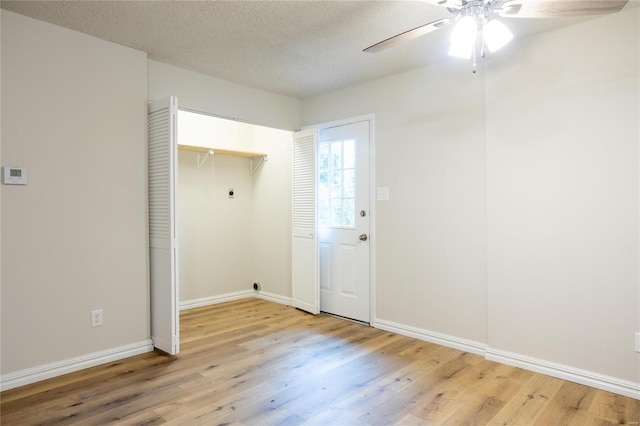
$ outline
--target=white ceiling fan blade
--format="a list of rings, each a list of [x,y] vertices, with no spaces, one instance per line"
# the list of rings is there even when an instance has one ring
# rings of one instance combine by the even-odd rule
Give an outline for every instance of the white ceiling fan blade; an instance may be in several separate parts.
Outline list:
[[[501,17],[518,18],[551,18],[574,17],[587,16],[619,12],[628,2],[628,0],[506,0],[497,11]]]
[[[421,0],[422,2],[434,5],[448,8],[453,9],[461,9],[463,5],[463,1],[461,0]]]
[[[453,20],[448,18],[443,18],[407,31],[389,38],[366,48],[364,52],[374,53],[397,45],[429,33],[449,24]]]

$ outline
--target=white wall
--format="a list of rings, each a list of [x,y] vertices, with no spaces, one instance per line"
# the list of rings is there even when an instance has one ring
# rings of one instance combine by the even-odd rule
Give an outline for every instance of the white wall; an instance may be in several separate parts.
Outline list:
[[[303,124],[308,125],[375,112],[376,185],[390,188],[390,200],[376,202],[376,319],[466,339],[481,345],[486,342],[486,275],[484,134],[483,77],[470,72],[469,64],[455,64],[413,71],[328,94],[303,100]]]
[[[470,64],[457,62],[415,71],[304,100],[302,123],[308,125],[371,112],[376,114],[377,185],[391,187],[390,202],[377,202],[377,320],[395,322],[412,331],[433,332],[487,344],[489,354],[505,362],[538,360],[556,375],[566,371],[556,365],[566,365],[572,379],[613,387],[631,396],[640,386],[640,358],[633,348],[633,334],[640,325],[639,286],[639,117],[639,13],[637,9],[518,41],[486,62],[486,68],[473,77],[469,71]]]
[[[252,142],[254,151],[269,153],[268,160],[254,174],[254,190],[252,224],[252,259],[253,281],[261,281],[262,293],[280,296],[286,299],[291,297],[291,226],[292,208],[291,202],[292,172],[292,132],[259,126],[253,126]]]
[[[179,111],[178,118],[178,140],[179,144],[201,147],[213,147],[221,149],[251,151],[253,148],[252,144],[253,136],[253,125],[241,122],[213,117],[209,115],[185,111]]]
[[[179,151],[178,205],[180,281],[181,289],[180,300],[188,305],[202,303],[237,292],[252,290],[252,282],[260,282],[263,293],[286,299],[291,293],[290,269],[291,209],[291,132],[180,111],[178,138],[180,144],[236,150],[263,152],[268,154],[268,159],[251,175],[249,158],[217,154],[198,170],[197,165],[197,153],[183,150]],[[228,198],[228,188],[234,188],[234,199]]]
[[[149,303],[146,222],[146,136],[147,54],[2,10],[2,92],[2,165],[28,167],[29,184],[25,186],[2,186],[2,287],[1,291],[2,339],[2,375],[28,368],[127,345],[147,345],[149,336]],[[100,308],[104,310],[104,327],[90,328],[90,311]]]
[[[212,114],[269,127],[288,130],[294,130],[299,129],[300,121],[300,100],[239,85],[200,74],[155,61],[149,60],[149,99],[157,100],[171,96],[177,96],[179,107]]]
[[[639,198],[638,171],[640,110],[638,93],[639,65],[639,12],[635,9],[524,40],[515,49],[487,64],[487,118],[489,325],[489,344],[492,349],[512,352],[634,381],[640,383],[640,354],[633,352],[634,332],[640,330],[638,239]]]
[[[250,289],[252,281],[250,241],[253,204],[253,178],[250,174],[248,159],[240,157],[217,155],[209,159],[199,170],[196,165],[197,153],[180,149],[178,171],[178,208],[180,300],[184,302]],[[228,188],[234,188],[234,199],[228,198]]]

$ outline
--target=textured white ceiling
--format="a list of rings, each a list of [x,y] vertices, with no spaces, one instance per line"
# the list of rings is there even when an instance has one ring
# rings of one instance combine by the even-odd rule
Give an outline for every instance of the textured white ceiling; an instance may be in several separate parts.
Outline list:
[[[373,54],[361,52],[364,48],[396,34],[440,18],[451,16],[447,9],[418,1],[126,1],[3,1],[2,8],[147,52],[151,59],[244,85],[290,96],[302,98],[407,70],[453,59],[446,56],[450,28],[446,28],[394,48]],[[516,42],[527,35],[574,23],[575,19],[541,20],[510,19],[507,23],[516,34]]]

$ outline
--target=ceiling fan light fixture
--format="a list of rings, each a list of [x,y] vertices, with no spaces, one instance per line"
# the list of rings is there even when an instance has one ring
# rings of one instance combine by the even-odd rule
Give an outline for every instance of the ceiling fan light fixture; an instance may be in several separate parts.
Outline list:
[[[484,37],[487,48],[492,52],[496,52],[507,44],[513,39],[513,35],[506,25],[495,19],[493,19],[484,26]]]
[[[477,26],[476,19],[471,16],[464,16],[456,24],[451,34],[451,43],[448,55],[464,59],[469,59],[472,54],[477,32]]]

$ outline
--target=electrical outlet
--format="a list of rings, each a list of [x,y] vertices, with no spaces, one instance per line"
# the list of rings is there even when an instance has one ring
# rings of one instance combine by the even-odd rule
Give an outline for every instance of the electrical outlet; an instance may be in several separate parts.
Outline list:
[[[102,309],[97,309],[99,310],[95,310],[91,311],[91,326],[94,327],[102,326],[103,324],[103,313]]]
[[[636,332],[635,335],[635,350],[636,352],[640,352],[640,332]]]

